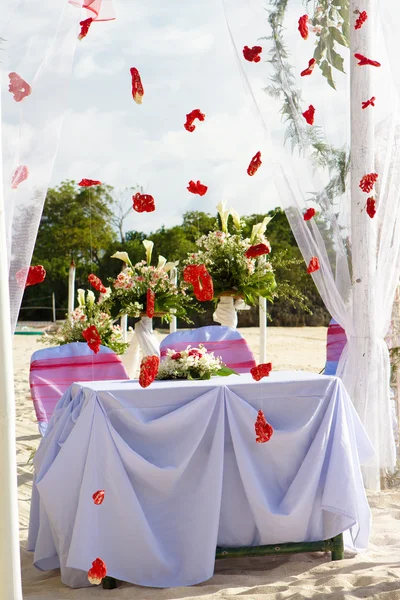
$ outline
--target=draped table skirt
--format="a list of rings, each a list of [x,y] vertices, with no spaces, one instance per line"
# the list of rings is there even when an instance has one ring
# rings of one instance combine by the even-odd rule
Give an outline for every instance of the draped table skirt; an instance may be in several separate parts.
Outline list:
[[[35,473],[28,544],[34,555],[34,565],[43,571],[60,567],[62,582],[72,587],[88,586],[87,573],[97,556],[106,563],[108,575],[127,582],[152,587],[172,587],[196,584],[213,576],[216,546],[233,547],[328,539],[345,531],[345,544],[354,551],[367,548],[370,525],[370,514],[359,465],[371,459],[373,450],[343,385],[338,378],[298,372],[280,372],[255,383],[248,374],[204,381],[157,381],[144,390],[134,381],[76,383],[61,397],[35,458]],[[259,408],[275,430],[269,443],[256,444],[254,426]],[[105,490],[104,503],[95,506],[91,495],[98,490]]]

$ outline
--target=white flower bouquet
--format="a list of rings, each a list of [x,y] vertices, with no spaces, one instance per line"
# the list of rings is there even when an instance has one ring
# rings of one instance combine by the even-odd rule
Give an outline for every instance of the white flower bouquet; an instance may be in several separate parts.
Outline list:
[[[158,372],[157,379],[161,380],[172,379],[208,380],[213,376],[227,376],[236,373],[225,365],[220,357],[215,357],[213,352],[208,352],[204,346],[200,345],[192,349],[190,345],[183,351],[176,351],[173,349],[168,349],[166,355],[161,361]]]

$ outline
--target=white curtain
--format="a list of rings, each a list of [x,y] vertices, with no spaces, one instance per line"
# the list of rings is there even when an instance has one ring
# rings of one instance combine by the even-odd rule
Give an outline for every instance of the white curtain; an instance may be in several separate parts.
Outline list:
[[[320,268],[311,275],[329,312],[346,331],[348,342],[339,365],[339,371],[376,451],[375,459],[364,470],[365,485],[371,489],[380,489],[380,469],[393,470],[396,462],[389,384],[390,370],[388,350],[384,339],[389,327],[394,296],[400,273],[400,129],[398,95],[400,89],[399,44],[395,26],[400,16],[400,7],[391,0],[350,2],[350,10],[347,17],[344,1],[332,2],[330,16],[337,23],[326,30],[310,29],[308,40],[303,39],[298,30],[298,19],[309,10],[310,20],[314,17],[314,7],[323,16],[325,2],[304,3],[299,0],[287,3],[281,0],[269,0],[265,13],[256,0],[224,0],[227,25],[243,78],[252,96],[260,116],[260,124],[268,131],[269,155],[263,157],[275,186],[275,192],[283,205],[307,267],[312,257],[318,257]],[[299,75],[308,65],[324,35],[338,39],[332,50],[325,50],[324,75],[317,64],[310,75]],[[257,64],[243,61],[242,47],[257,45],[263,46],[262,61]],[[362,176],[376,172],[379,178],[370,193],[365,193],[358,187]],[[357,65],[354,52],[381,63],[381,67]],[[354,10],[367,10],[368,20],[356,30]],[[372,219],[366,212],[366,202],[371,196],[376,200],[376,214]],[[314,125],[308,124],[302,114],[311,105],[315,107]],[[315,208],[317,215],[307,222],[302,216],[307,208]],[[335,90],[329,83],[329,62],[338,67],[331,70]],[[342,44],[348,30],[350,34],[351,50]],[[375,106],[362,107],[362,103],[373,97]]]

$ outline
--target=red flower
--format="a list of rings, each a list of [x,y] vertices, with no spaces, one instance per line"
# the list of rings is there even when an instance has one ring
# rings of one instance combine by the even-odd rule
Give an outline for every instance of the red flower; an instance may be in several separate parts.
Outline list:
[[[255,381],[259,381],[264,377],[268,377],[272,369],[272,363],[265,363],[259,365],[252,368],[251,368],[250,372],[252,376]]]
[[[307,221],[311,219],[315,216],[316,212],[314,208],[310,208],[306,210],[306,211],[303,215],[304,222],[305,221]]]
[[[298,29],[302,38],[305,40],[309,39],[308,38],[309,31],[308,30],[308,15],[304,15],[299,18],[298,25]]]
[[[366,21],[368,17],[366,11],[361,11],[363,12],[356,11],[359,12],[359,15],[356,21],[354,28],[357,30],[361,28],[362,26]]]
[[[366,207],[366,211],[370,218],[372,218],[375,216],[376,212],[376,202],[374,198],[373,197],[369,197],[367,200]]]
[[[370,59],[361,54],[357,53],[353,55],[358,61],[359,59],[358,65],[361,66],[369,65],[377,67],[379,67],[382,65],[378,62]]]
[[[309,67],[302,71],[300,75],[303,77],[306,76],[311,75],[313,71],[316,64],[316,60],[313,58],[312,57],[309,61],[308,66]]]
[[[253,176],[257,171],[261,165],[262,164],[261,157],[261,153],[259,150],[253,157],[247,169],[247,172],[249,176]]]
[[[360,181],[359,186],[362,190],[362,191],[366,193],[370,193],[372,190],[378,178],[378,174],[376,173],[372,173],[364,175]]]
[[[17,167],[13,174],[12,178],[11,187],[12,189],[16,189],[20,183],[21,183],[28,178],[29,172],[28,167],[24,165],[20,165],[22,166]]]
[[[146,314],[148,318],[153,318],[154,314],[155,302],[155,294],[153,290],[149,289],[147,291],[146,310]]]
[[[139,383],[141,387],[145,388],[149,386],[155,379],[157,375],[160,361],[158,356],[154,355],[150,356],[146,356],[142,359],[140,367]]]
[[[92,497],[95,505],[100,505],[102,504],[104,500],[105,492],[104,490],[99,490],[95,492]]]
[[[266,420],[263,411],[259,410],[255,424],[256,442],[259,443],[263,443],[268,442],[271,438],[274,432],[273,428]]]
[[[11,71],[8,76],[10,80],[9,87],[9,91],[13,94],[13,98],[16,102],[20,102],[26,97],[31,94],[32,89],[31,86],[16,73]]]
[[[88,277],[88,279],[89,283],[93,286],[95,290],[99,291],[100,293],[105,294],[107,291],[101,280],[96,275],[92,274],[91,273]]]
[[[18,271],[15,276],[19,287],[24,288],[41,283],[43,282],[46,276],[46,272],[43,266],[38,265],[36,266],[31,266],[28,268],[23,268]]]
[[[177,352],[175,353],[171,356],[172,361],[173,360],[178,360],[182,358],[180,357],[182,357],[180,352]]]
[[[315,109],[313,106],[314,105],[309,105],[309,108],[304,112],[302,114],[306,121],[309,125],[313,125],[314,121]]]
[[[97,329],[95,325],[91,325],[82,331],[82,335],[86,341],[90,349],[96,354],[100,351],[101,338]]]
[[[88,579],[91,584],[99,585],[106,576],[107,572],[106,565],[102,559],[96,558],[92,563],[92,568],[88,572]]]
[[[193,292],[196,298],[200,301],[208,301],[213,299],[214,294],[213,281],[204,264],[196,265],[187,265],[184,269],[183,273],[184,281],[191,283],[193,286]]]
[[[245,253],[246,258],[254,258],[265,255],[269,253],[270,253],[270,249],[266,244],[260,243],[249,247]]]
[[[200,181],[195,182],[191,180],[188,187],[187,188],[188,191],[194,194],[197,194],[201,196],[204,196],[208,189],[208,187],[203,184],[202,185]]]
[[[192,132],[197,128],[193,124],[194,120],[197,119],[200,121],[204,121],[206,116],[202,113],[201,113],[200,109],[195,109],[186,115],[186,121],[184,125],[184,127],[187,131]]]
[[[133,203],[133,208],[135,211],[140,213],[145,212],[151,212],[155,211],[155,202],[153,196],[146,194],[137,193],[132,197]]]
[[[191,349],[188,354],[188,356],[194,356],[198,358],[202,358],[203,354],[197,349]]]
[[[102,185],[102,184],[100,181],[96,180],[86,179],[84,178],[77,184],[81,187],[89,187],[93,186]]]
[[[375,106],[375,102],[376,98],[375,97],[371,97],[369,100],[362,102],[362,109],[366,109],[369,106]]]
[[[138,104],[142,104],[144,94],[144,90],[139,72],[136,68],[132,67],[130,70],[132,81],[132,96],[134,100]]]
[[[80,22],[81,30],[79,36],[78,34],[78,39],[81,40],[86,36],[93,21],[93,18],[88,18]]]
[[[317,257],[312,257],[310,261],[307,269],[307,273],[310,274],[320,269],[320,266],[319,261]]]
[[[244,46],[243,51],[243,55],[246,60],[250,62],[254,62],[256,63],[260,62],[261,58],[259,55],[262,53],[262,47],[260,46],[254,46],[251,48],[247,47],[249,46]]]

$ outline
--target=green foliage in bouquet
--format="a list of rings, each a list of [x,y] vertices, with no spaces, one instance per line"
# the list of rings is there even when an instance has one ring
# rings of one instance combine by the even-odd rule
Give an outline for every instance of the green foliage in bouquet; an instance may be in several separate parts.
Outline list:
[[[157,267],[151,265],[153,242],[144,239],[143,244],[146,250],[146,259],[133,265],[126,252],[117,252],[112,256],[123,261],[127,265],[120,273],[115,280],[109,280],[111,287],[111,292],[105,303],[113,315],[117,316],[128,315],[134,318],[138,318],[149,313],[147,304],[149,290],[154,300],[154,316],[158,316],[168,322],[174,316],[190,323],[187,313],[188,310],[196,309],[197,305],[192,297],[186,294],[187,286],[183,281],[178,287],[171,279],[169,272],[177,267],[177,262],[168,263],[164,257],[159,256]]]
[[[96,303],[94,292],[78,289],[78,307],[71,313],[66,316],[66,320],[57,331],[41,338],[40,342],[50,345],[62,345],[74,342],[87,342],[81,333],[91,325],[95,325],[100,336],[102,345],[108,347],[117,354],[123,354],[126,350],[129,344],[124,342],[123,333],[119,325],[116,325],[106,306],[106,301],[101,296]]]

